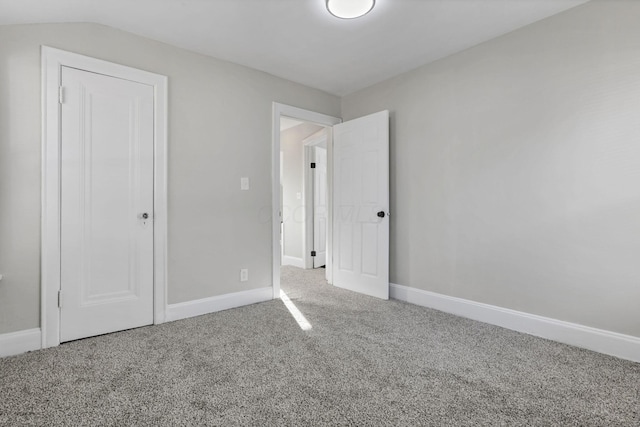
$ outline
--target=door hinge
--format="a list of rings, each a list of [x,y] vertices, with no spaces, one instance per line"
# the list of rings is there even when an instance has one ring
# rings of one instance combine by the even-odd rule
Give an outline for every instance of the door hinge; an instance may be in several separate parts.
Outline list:
[[[59,103],[62,104],[64,103],[64,88],[63,86],[59,86]]]
[[[311,162],[310,167],[313,168],[311,169],[316,168],[316,164],[315,162]]]
[[[58,307],[61,308],[62,308],[63,304],[63,295],[61,290],[59,290],[58,293]]]
[[[316,255],[316,251],[311,251],[311,257],[315,257]]]

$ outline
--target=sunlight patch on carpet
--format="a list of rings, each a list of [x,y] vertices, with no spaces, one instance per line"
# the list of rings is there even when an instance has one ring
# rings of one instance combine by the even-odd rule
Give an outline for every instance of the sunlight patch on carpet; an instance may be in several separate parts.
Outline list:
[[[283,302],[287,308],[302,330],[306,331],[312,329],[312,327],[305,317],[295,305],[281,289],[280,292],[280,297]]]

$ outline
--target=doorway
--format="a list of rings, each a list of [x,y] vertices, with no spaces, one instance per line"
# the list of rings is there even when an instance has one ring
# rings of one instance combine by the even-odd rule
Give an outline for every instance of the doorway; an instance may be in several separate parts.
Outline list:
[[[327,128],[313,123],[301,121],[283,116],[280,122],[281,134],[280,138],[281,168],[280,176],[281,196],[281,229],[282,265],[289,265],[305,269],[326,267],[328,222],[327,187]]]
[[[349,290],[385,299],[389,296],[389,111],[385,110],[342,123],[341,119],[273,102],[272,164],[273,206],[272,217],[272,261],[273,298],[280,298],[280,269],[284,254],[282,250],[284,205],[282,195],[281,177],[283,158],[281,151],[281,118],[285,117],[322,126],[327,130],[326,150],[327,170],[327,210],[326,275],[328,283]]]
[[[341,122],[341,119],[278,103],[273,103],[273,179],[273,211],[272,215],[273,221],[272,251],[273,255],[272,274],[274,298],[280,298],[280,269],[283,262],[303,268],[313,268],[313,259],[310,249],[303,251],[304,247],[311,248],[314,242],[307,236],[313,236],[313,216],[306,212],[306,207],[314,204],[311,198],[313,194],[313,177],[311,169],[312,158],[315,154],[312,150],[314,138],[324,131],[327,158],[331,157],[332,126]],[[326,213],[325,262],[327,279],[331,284],[331,218],[330,214],[331,170],[330,162],[327,162],[326,175]],[[286,163],[298,165],[298,186],[291,189],[287,197],[284,193],[284,186],[280,184],[290,179],[284,175]],[[299,132],[297,144],[292,142],[294,154],[288,160],[281,138],[281,132],[296,128]],[[296,227],[288,231],[285,227],[285,219]],[[291,249],[295,249],[298,244],[299,252],[287,251],[287,238]],[[281,119],[284,118],[284,127]],[[296,239],[296,235],[301,237]]]

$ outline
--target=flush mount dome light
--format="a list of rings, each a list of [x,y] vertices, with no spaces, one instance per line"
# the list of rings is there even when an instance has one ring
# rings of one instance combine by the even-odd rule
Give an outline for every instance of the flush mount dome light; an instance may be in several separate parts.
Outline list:
[[[351,19],[360,17],[372,10],[375,4],[375,0],[326,0],[326,7],[331,14],[339,18],[346,19]]]

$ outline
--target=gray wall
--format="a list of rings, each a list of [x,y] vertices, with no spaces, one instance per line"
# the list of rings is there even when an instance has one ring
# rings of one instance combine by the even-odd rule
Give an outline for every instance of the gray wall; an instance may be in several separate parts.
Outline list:
[[[297,200],[296,193],[304,194],[304,149],[303,140],[322,129],[323,127],[309,123],[304,123],[281,132],[281,150],[283,154],[282,174],[283,196],[284,249],[284,255],[300,259],[304,262],[303,250],[304,226],[304,217],[306,213],[303,196]]]
[[[6,276],[0,283],[0,333],[39,327],[39,302],[41,141],[40,45],[48,45],[169,76],[169,302],[174,303],[271,285],[271,155],[272,101],[280,102],[336,116],[340,113],[340,98],[244,67],[197,54],[100,25],[87,24],[0,26],[0,272]],[[251,177],[251,191],[239,191],[241,175]],[[250,281],[239,283],[239,268],[250,268]]]
[[[391,280],[395,283],[640,337],[640,86],[640,2],[616,1],[589,3],[343,98],[342,113],[346,120],[384,109],[391,110]]]

